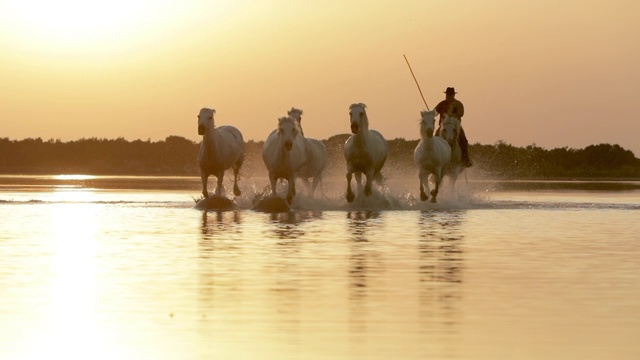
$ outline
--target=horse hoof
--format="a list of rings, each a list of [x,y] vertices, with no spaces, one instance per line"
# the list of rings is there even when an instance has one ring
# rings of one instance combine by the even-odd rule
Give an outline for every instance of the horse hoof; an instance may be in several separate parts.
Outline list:
[[[421,202],[422,201],[426,201],[428,199],[428,195],[427,197],[426,193],[422,192],[420,195]]]
[[[346,198],[349,203],[353,202],[354,200],[354,194],[352,193],[347,193],[347,194]]]
[[[204,198],[208,198],[209,196],[208,192],[204,192],[202,193]]]
[[[432,197],[431,202],[432,203],[437,203],[437,201],[436,197]]]
[[[241,191],[238,189],[234,189],[234,194],[235,196],[239,196],[241,195]]]
[[[364,191],[364,195],[368,197],[369,196],[373,193],[372,192],[370,188],[369,189],[365,188]]]

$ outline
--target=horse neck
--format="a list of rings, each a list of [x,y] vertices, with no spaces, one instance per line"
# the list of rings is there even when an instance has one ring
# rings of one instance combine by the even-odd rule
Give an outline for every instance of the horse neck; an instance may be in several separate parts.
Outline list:
[[[436,137],[435,133],[433,136],[429,137],[423,134],[422,133],[421,139],[423,143],[424,149],[429,151],[432,152],[435,146],[434,138]]]
[[[214,127],[210,125],[203,136],[203,142],[208,154],[214,153],[216,156],[221,153],[218,151],[220,144],[220,139],[221,135],[218,130]]]
[[[363,121],[357,134],[355,134],[354,139],[358,142],[365,144],[366,144],[369,136],[369,129],[368,120],[366,117],[366,113],[365,115],[365,121]]]

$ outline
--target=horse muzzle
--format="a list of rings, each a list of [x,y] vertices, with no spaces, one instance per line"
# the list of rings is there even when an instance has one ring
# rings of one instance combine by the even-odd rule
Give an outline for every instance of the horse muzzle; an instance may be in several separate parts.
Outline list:
[[[204,135],[206,131],[206,128],[204,126],[200,125],[198,125],[198,134],[200,135]]]
[[[358,124],[353,124],[355,123],[351,124],[351,131],[353,134],[357,134],[359,129],[359,128]]]
[[[286,141],[288,142],[285,142],[284,146],[286,151],[290,151],[292,149],[293,143],[290,141]]]

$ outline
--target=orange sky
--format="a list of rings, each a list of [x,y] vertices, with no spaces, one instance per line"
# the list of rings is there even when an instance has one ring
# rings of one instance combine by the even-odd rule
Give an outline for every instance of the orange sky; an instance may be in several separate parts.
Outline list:
[[[15,139],[36,137],[72,140],[91,137],[159,140],[173,134],[198,141],[196,116],[201,106],[217,109],[216,124],[235,124],[248,139],[263,140],[292,105],[303,109],[305,135],[322,139],[349,131],[348,106],[356,102],[366,102],[371,126],[388,138],[418,139],[418,115],[424,106],[402,55],[408,56],[430,108],[442,99],[445,87],[454,85],[467,110],[462,122],[471,143],[493,144],[500,139],[517,146],[534,144],[547,148],[567,146],[577,148],[600,143],[616,143],[640,155],[640,113],[636,99],[640,94],[640,24],[640,1],[576,1],[561,0],[516,1],[502,0],[417,1],[285,0],[244,1],[136,0],[85,1],[0,0],[0,136]]]

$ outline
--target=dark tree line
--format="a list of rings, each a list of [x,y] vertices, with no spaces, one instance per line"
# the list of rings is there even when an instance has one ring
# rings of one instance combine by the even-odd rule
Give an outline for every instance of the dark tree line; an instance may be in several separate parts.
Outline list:
[[[177,136],[169,136],[165,140],[153,142],[148,140],[103,139],[93,138],[69,141],[33,139],[15,140],[0,137],[0,174],[75,174],[118,175],[198,175],[197,155],[199,143]],[[509,179],[582,178],[640,178],[640,161],[632,152],[617,145],[606,144],[590,145],[583,149],[557,148],[549,150],[533,145],[516,147],[501,141],[493,145],[474,144],[470,146],[471,155],[476,164],[470,172],[486,177]],[[414,174],[413,152],[419,140],[394,139],[389,142],[389,156],[383,174]],[[323,140],[329,152],[329,165],[326,176],[344,176],[346,168],[342,153],[343,146],[349,134],[341,134]],[[246,145],[247,156],[242,172],[244,176],[266,176],[266,170],[261,157],[262,142],[248,141]]]

